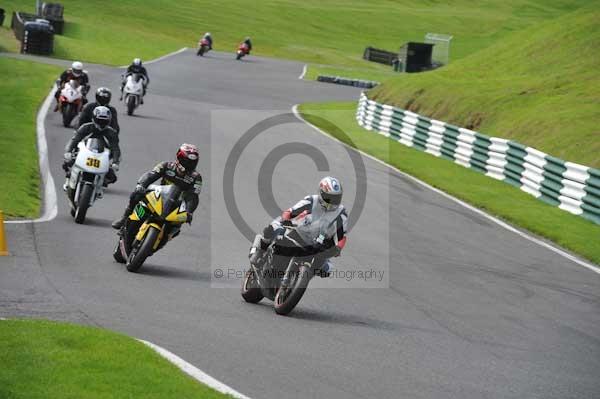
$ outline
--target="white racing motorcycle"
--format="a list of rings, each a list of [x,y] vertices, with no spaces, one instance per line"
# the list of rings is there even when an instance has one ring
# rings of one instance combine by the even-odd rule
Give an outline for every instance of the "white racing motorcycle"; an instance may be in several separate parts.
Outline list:
[[[135,109],[141,104],[144,88],[145,79],[141,74],[135,73],[126,76],[126,82],[124,88],[124,102],[127,108],[127,114],[132,115]]]
[[[76,80],[71,80],[66,82],[61,90],[59,101],[64,127],[69,127],[73,119],[76,117],[83,107],[84,89]]]
[[[92,138],[79,143],[76,157],[70,171],[66,186],[66,192],[71,208],[71,214],[75,219],[75,223],[82,224],[85,220],[88,209],[94,204],[95,200],[103,196],[103,185],[106,174],[109,172],[110,164],[110,151],[103,139]]]

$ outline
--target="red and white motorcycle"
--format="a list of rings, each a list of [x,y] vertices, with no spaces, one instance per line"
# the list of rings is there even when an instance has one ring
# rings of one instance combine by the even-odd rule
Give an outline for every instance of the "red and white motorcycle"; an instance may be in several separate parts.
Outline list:
[[[210,50],[210,45],[209,41],[205,38],[203,38],[199,41],[198,46],[197,55],[202,56]]]
[[[249,52],[249,48],[247,44],[245,43],[241,43],[238,48],[238,50],[236,56],[236,60],[240,60],[242,57],[246,56]]]
[[[75,80],[71,80],[66,82],[61,90],[59,98],[59,108],[62,114],[63,123],[64,127],[70,127],[72,121],[82,110],[84,102],[84,87]]]

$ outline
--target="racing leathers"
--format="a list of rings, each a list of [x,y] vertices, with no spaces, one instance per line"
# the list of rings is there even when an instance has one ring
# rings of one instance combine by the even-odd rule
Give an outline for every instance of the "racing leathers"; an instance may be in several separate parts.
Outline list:
[[[256,248],[254,253],[251,252],[250,261],[256,264],[269,246],[275,241],[274,253],[276,257],[276,262],[288,262],[290,257],[300,257],[313,256],[319,254],[323,257],[323,264],[320,269],[320,277],[328,277],[330,270],[329,258],[339,255],[346,244],[347,220],[347,214],[343,204],[334,209],[327,210],[320,204],[317,195],[309,195],[290,208],[283,212],[281,216],[273,220],[263,231],[260,248]],[[296,228],[286,231],[284,225],[292,225]]]
[[[74,73],[70,67],[62,73],[57,81],[57,89],[54,96],[56,100],[58,106],[58,102],[62,88],[63,88],[65,83],[71,80],[77,81],[82,87],[82,93],[84,97],[84,103],[87,101],[85,97],[90,88],[89,82],[89,78],[86,72],[82,71],[77,77]]]
[[[89,138],[94,138],[103,139],[108,146],[110,151],[111,166],[105,177],[105,183],[107,184],[114,183],[117,179],[115,169],[118,169],[118,164],[120,163],[121,153],[119,143],[118,133],[112,128],[108,126],[103,129],[99,129],[93,122],[81,125],[65,147],[65,158],[63,168],[66,171],[67,179],[70,175],[70,169],[73,164],[74,160],[72,156],[70,156],[77,147],[78,143]]]
[[[212,49],[213,44],[213,40],[211,35],[204,35],[202,38],[202,40],[206,40],[208,42],[209,48],[210,49]]]
[[[84,107],[80,115],[78,128],[85,124],[93,121],[93,110],[97,107],[102,105],[96,102],[86,104]],[[106,107],[109,108],[111,115],[111,119],[110,126],[118,133],[120,132],[120,128],[118,123],[117,110],[113,107],[107,104]]]
[[[148,187],[161,178],[161,185],[174,184],[182,190],[188,216],[188,223],[191,223],[193,213],[197,207],[199,202],[198,197],[202,187],[202,178],[199,172],[193,171],[190,173],[179,174],[177,168],[176,162],[170,162],[166,161],[158,164],[151,170],[142,175],[139,179],[135,189],[132,193],[128,204],[121,219],[116,221],[111,225],[116,229],[120,229],[123,225],[128,216],[132,213],[134,207],[144,196]]]
[[[248,48],[247,53],[248,54],[250,54],[250,52],[252,49],[252,44],[250,39],[245,39],[243,43],[247,45]]]

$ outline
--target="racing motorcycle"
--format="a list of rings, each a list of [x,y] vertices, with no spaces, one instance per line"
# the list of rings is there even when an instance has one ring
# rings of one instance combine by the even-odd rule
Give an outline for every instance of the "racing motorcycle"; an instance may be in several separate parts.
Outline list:
[[[322,272],[321,269],[330,255],[325,251],[313,255],[302,257],[285,257],[285,262],[274,262],[275,258],[282,255],[277,254],[277,247],[282,238],[278,236],[255,264],[251,264],[242,282],[241,295],[246,302],[253,303],[258,303],[265,297],[274,302],[274,309],[277,314],[286,315],[290,313],[300,301],[306,290],[311,279],[316,275]],[[285,232],[283,236],[289,236],[297,227],[297,221],[292,221],[284,224]],[[250,251],[251,255],[260,245],[262,237],[259,233],[255,238]],[[325,236],[321,235],[317,239],[323,240]]]
[[[119,238],[113,253],[114,259],[120,263],[125,263],[128,271],[133,272],[138,271],[148,257],[152,255],[166,245],[166,243],[179,234],[181,225],[187,221],[186,203],[182,199],[182,190],[174,185],[158,185],[149,187],[144,198],[136,205],[118,234]]]
[[[199,43],[198,46],[197,55],[202,56],[210,50],[210,45],[208,40],[204,38],[202,38]]]
[[[138,73],[133,73],[126,76],[126,83],[124,87],[124,102],[127,108],[127,114],[132,115],[135,109],[141,104],[141,100],[143,95],[144,87],[144,79],[142,75]]]
[[[103,185],[106,174],[109,172],[110,164],[110,151],[107,147],[103,139],[91,138],[78,143],[77,155],[70,169],[70,173],[66,187],[66,192],[71,208],[71,215],[75,218],[75,222],[79,224],[84,223],[88,209],[93,205],[95,201],[103,196]]]
[[[240,59],[248,54],[249,50],[249,48],[247,44],[245,43],[241,43],[238,48],[236,55],[236,60],[240,60]]]
[[[84,89],[76,80],[67,81],[61,90],[59,98],[59,107],[61,111],[64,127],[70,127],[72,120],[76,117],[83,107]]]

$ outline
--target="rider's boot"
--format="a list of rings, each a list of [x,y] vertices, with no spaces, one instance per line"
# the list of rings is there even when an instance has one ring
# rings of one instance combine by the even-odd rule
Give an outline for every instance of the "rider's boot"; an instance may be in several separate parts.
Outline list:
[[[249,260],[251,264],[257,266],[260,262],[269,245],[269,243],[264,240],[261,235],[257,235],[250,250],[249,256]]]
[[[111,225],[114,229],[120,230],[122,228],[126,221],[129,216],[133,210],[133,206],[128,206],[125,210],[123,216],[120,218],[115,220]]]

